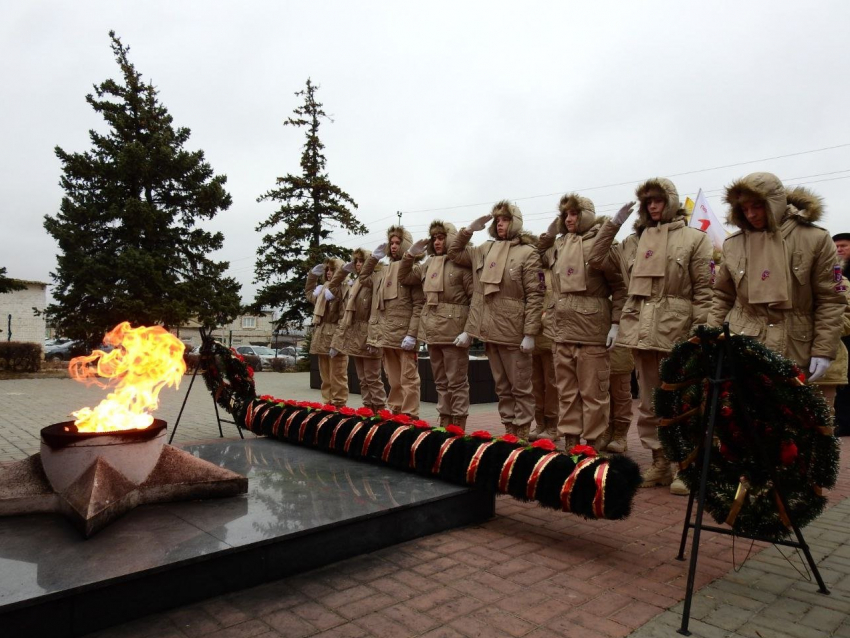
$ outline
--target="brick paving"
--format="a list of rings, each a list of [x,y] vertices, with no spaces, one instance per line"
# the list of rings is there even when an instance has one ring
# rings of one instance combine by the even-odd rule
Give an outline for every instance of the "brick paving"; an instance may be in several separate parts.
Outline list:
[[[403,637],[441,638],[579,636],[583,638],[673,636],[680,625],[688,563],[675,560],[687,500],[662,488],[638,490],[631,517],[624,521],[591,521],[499,496],[494,519],[484,524],[435,534],[297,576],[137,620],[94,634],[97,638]],[[705,533],[702,540],[690,628],[694,636],[772,638],[850,637],[850,485],[847,454],[842,456],[840,482],[830,496],[830,509],[803,531],[832,595],[818,595],[816,585],[796,572],[806,568],[788,547],[780,550],[793,559],[793,566],[772,546]],[[67,419],[71,410],[98,402],[104,391],[67,380],[0,380],[0,461],[20,459],[38,450],[38,429],[50,423]],[[211,399],[202,384],[193,390],[175,440],[182,443],[217,436]],[[316,398],[318,393],[307,388],[306,374],[259,373],[258,391],[282,397]],[[494,404],[474,406],[467,426],[501,432]],[[174,423],[184,392],[164,391],[159,417]],[[641,465],[649,464],[649,453],[641,449],[633,427],[628,452]],[[435,418],[434,405],[423,404],[422,417]],[[234,425],[225,424],[227,436],[235,436]]]

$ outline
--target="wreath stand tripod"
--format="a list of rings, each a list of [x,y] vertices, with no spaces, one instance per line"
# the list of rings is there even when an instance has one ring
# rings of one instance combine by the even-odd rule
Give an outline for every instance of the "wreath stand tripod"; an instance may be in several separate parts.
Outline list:
[[[790,525],[796,537],[796,541],[776,540],[749,535],[737,534],[728,528],[703,525],[703,518],[710,461],[710,451],[713,441],[715,424],[721,387],[724,382],[736,380],[736,372],[734,354],[730,345],[731,339],[728,323],[724,323],[722,335],[718,339],[715,370],[708,370],[711,393],[707,424],[698,460],[701,464],[701,469],[698,493],[690,493],[677,560],[683,561],[689,528],[694,530],[681,627],[677,631],[684,636],[692,635],[688,628],[694,587],[701,531],[712,532],[791,547],[802,551],[819,587],[819,592],[826,595],[830,593],[826,587],[799,527],[789,516]],[[742,409],[742,414],[746,415],[744,423],[749,439],[763,467],[767,469],[773,483],[776,496],[786,513],[789,508],[775,472],[766,457],[747,411]],[[695,499],[697,503],[695,522],[691,523],[691,516]],[[710,344],[703,344],[704,353],[709,356]]]
[[[171,433],[168,443],[171,444],[175,435],[195,380],[199,370],[205,361],[205,354],[202,347],[200,359],[194,369],[189,386],[185,395],[179,412]],[[215,398],[216,397],[212,397],[212,401],[220,434],[220,438],[223,438],[222,422],[230,423],[236,425],[240,438],[245,439],[240,424],[233,420],[221,418]],[[206,330],[200,329],[202,344],[206,343],[209,338],[211,340]]]

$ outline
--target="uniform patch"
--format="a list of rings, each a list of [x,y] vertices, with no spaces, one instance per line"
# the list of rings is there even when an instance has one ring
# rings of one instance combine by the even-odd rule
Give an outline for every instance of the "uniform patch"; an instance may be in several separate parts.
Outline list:
[[[438,272],[437,274],[437,272],[435,272],[431,274],[430,278],[432,279],[436,277],[437,277]]]
[[[571,276],[575,272],[573,268],[571,267],[570,266],[567,270],[567,276]]]
[[[645,259],[647,259],[653,256],[654,252],[653,250],[647,250],[645,254]]]
[[[761,275],[761,278],[763,281],[768,279],[770,275],[770,271],[769,270],[765,270]]]
[[[842,269],[840,265],[836,264],[833,268],[833,278],[836,283],[840,283],[842,279]]]
[[[846,293],[848,289],[847,285],[839,284],[835,286],[835,291],[841,293]]]
[[[496,266],[496,262],[494,261],[490,263],[489,268],[494,268]]]

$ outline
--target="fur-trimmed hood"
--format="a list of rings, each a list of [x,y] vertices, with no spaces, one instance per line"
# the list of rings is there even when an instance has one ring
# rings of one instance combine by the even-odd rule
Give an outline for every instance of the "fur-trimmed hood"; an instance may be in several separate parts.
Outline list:
[[[325,267],[325,272],[326,280],[328,280],[327,275],[329,269],[334,269],[332,270],[337,271],[344,266],[344,261],[338,258],[326,258],[323,263]]]
[[[372,255],[372,251],[365,248],[357,248],[353,250],[351,257],[351,261],[361,260],[364,264]],[[374,271],[378,271],[383,268],[383,264],[379,261],[374,267]],[[357,276],[356,271],[353,275]]]
[[[558,235],[564,235],[568,233],[565,220],[567,211],[571,209],[577,211],[579,215],[577,230],[577,235],[582,235],[596,225],[595,218],[595,207],[592,201],[588,198],[581,196],[576,193],[569,193],[562,196],[559,203],[559,212]]]
[[[397,236],[401,239],[400,249],[399,249],[397,258],[393,259],[390,255],[390,250],[388,245],[387,249],[387,254],[390,258],[391,261],[395,261],[400,260],[406,251],[413,245],[412,234],[401,225],[393,225],[387,229],[387,242],[389,242],[392,237]]]
[[[440,220],[433,220],[429,227],[429,240],[426,251],[428,255],[436,255],[433,243],[435,234],[444,234],[446,237],[444,248],[444,255],[448,253],[448,249],[452,244],[457,234],[457,230],[454,224]]]
[[[506,200],[502,200],[493,206],[491,213],[493,220],[488,228],[489,235],[494,239],[498,240],[496,229],[496,221],[498,216],[509,216],[512,220],[508,230],[506,239],[511,240],[522,234],[523,218],[520,208]]]
[[[639,203],[639,214],[635,227],[638,232],[645,227],[655,225],[649,214],[646,199],[650,192],[655,191],[663,193],[666,197],[666,205],[661,218],[661,223],[668,223],[672,221],[678,216],[685,216],[685,211],[681,207],[678,191],[672,181],[665,178],[650,178],[638,186],[635,193]]]
[[[765,172],[756,172],[737,180],[727,187],[724,196],[724,202],[730,206],[727,222],[743,230],[752,230],[752,226],[747,220],[741,208],[741,200],[748,197],[764,202],[767,210],[767,230],[774,231],[780,227],[786,216],[791,215],[796,217],[799,222],[811,224],[817,222],[823,214],[823,202],[820,197],[805,187],[800,186],[785,188],[778,177],[773,174]]]

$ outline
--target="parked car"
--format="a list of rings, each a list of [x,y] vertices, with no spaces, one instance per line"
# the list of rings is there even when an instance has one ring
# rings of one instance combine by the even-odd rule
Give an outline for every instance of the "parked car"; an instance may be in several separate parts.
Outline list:
[[[256,371],[271,370],[273,365],[273,361],[275,357],[275,351],[265,346],[237,346],[235,349],[238,354],[253,356],[259,357],[260,365]]]
[[[60,343],[45,347],[45,360],[54,362],[69,361],[74,357],[85,354],[85,348],[82,342],[69,340]]]
[[[296,361],[296,352],[294,347],[289,346],[287,347],[281,348],[275,351],[277,359],[283,363],[286,367],[291,367],[295,365]]]

